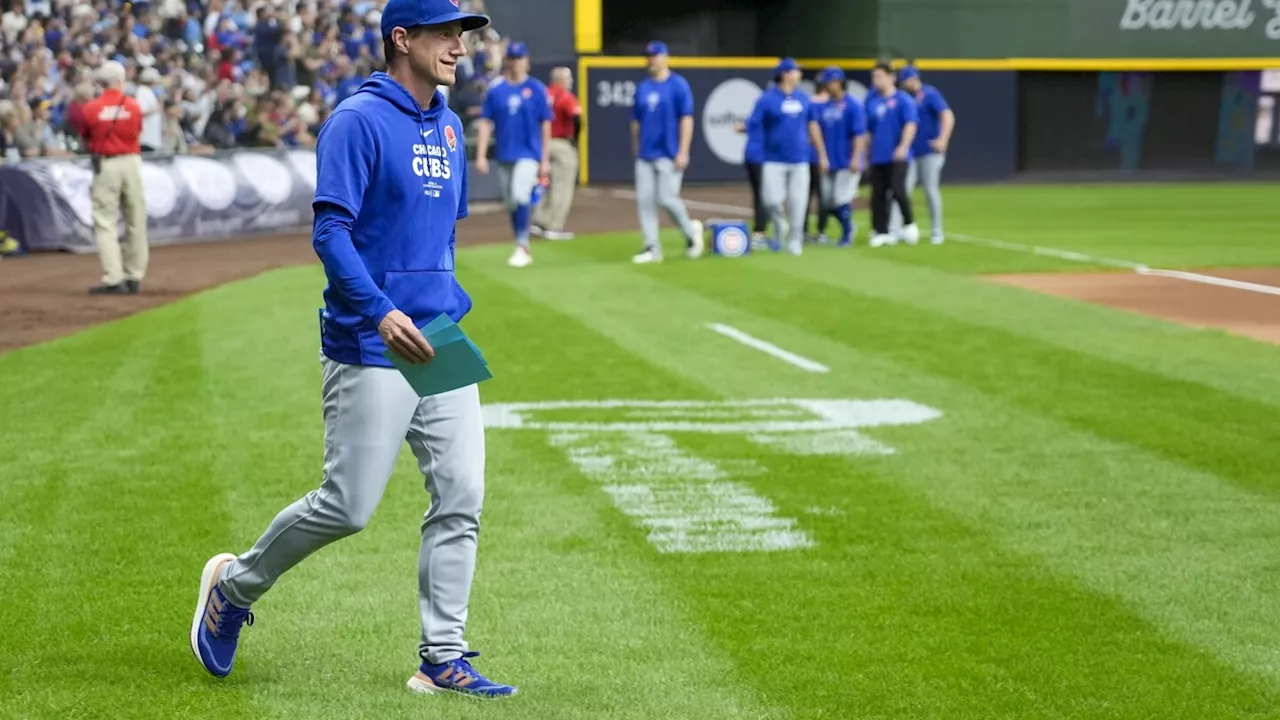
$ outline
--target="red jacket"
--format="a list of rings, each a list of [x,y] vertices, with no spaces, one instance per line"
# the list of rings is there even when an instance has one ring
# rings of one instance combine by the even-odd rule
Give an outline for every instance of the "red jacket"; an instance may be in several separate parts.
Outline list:
[[[141,153],[139,139],[142,123],[142,111],[134,98],[125,95],[119,90],[108,90],[84,106],[83,137],[90,152],[96,155],[109,156]]]
[[[574,94],[557,85],[553,85],[547,90],[551,100],[553,115],[551,133],[553,138],[575,140],[575,121],[581,114],[581,108],[578,100]]]

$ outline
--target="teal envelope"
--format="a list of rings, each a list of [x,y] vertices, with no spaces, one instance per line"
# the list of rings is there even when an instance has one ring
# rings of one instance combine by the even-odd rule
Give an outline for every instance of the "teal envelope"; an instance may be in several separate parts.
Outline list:
[[[416,365],[407,362],[390,350],[383,351],[383,355],[403,374],[410,385],[421,398],[457,389],[492,378],[486,362],[479,349],[462,330],[445,315],[441,315],[420,328],[435,352],[433,359],[426,364]]]

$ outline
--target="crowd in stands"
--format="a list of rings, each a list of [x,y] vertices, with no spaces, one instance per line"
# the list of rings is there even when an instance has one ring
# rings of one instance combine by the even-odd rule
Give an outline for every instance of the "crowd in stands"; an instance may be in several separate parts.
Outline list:
[[[380,19],[385,0],[155,0],[129,3],[116,0],[0,0],[0,163],[32,157],[62,157],[84,152],[79,137],[83,104],[98,94],[94,70],[107,59],[121,61],[128,73],[126,92],[136,97],[144,112],[143,151],[167,153],[208,153],[232,147],[311,147],[324,120],[337,103],[354,93],[370,73],[383,67]],[[507,42],[492,26],[466,35],[471,52],[458,69],[458,82],[450,93],[450,103],[468,125],[478,115],[487,86],[498,73]],[[461,0],[463,11],[485,13],[484,0]]]

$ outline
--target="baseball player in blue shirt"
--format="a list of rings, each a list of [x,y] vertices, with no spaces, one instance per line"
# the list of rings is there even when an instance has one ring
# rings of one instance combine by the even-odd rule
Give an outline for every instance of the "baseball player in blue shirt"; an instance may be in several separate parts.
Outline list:
[[[639,219],[644,242],[644,250],[632,258],[635,263],[661,262],[663,256],[659,238],[658,207],[662,207],[686,237],[687,257],[694,259],[703,254],[703,223],[691,219],[680,196],[683,173],[688,165],[693,129],[694,99],[687,80],[669,69],[669,54],[666,44],[655,40],[646,46],[649,76],[637,87],[630,126],[632,151],[635,158],[635,182]]]
[[[874,233],[869,242],[870,248],[894,244],[897,239],[889,231],[889,202],[895,202],[900,209],[905,223],[901,238],[914,245],[919,239],[919,231],[914,221],[910,196],[906,189],[906,173],[918,120],[917,105],[910,95],[896,87],[893,70],[888,63],[879,63],[872,70],[873,91],[866,98],[865,114],[870,135],[869,160],[872,189],[872,218]]]
[[[550,170],[550,146],[552,113],[548,97],[548,89],[542,82],[528,74],[528,50],[523,42],[510,42],[506,55],[507,73],[487,90],[477,130],[476,170],[484,175],[489,172],[488,150],[492,137],[497,139],[496,152],[502,196],[510,213],[516,246],[507,263],[513,267],[524,267],[532,263],[529,241],[534,187]]]
[[[458,322],[473,305],[453,274],[456,221],[468,215],[467,163],[462,124],[438,88],[454,85],[457,62],[466,54],[462,33],[487,25],[488,17],[460,12],[453,0],[390,0],[382,11],[381,26],[388,71],[375,73],[329,117],[318,136],[313,245],[329,278],[319,316],[324,430],[323,478],[320,486],[281,511],[248,552],[217,554],[204,565],[190,637],[192,651],[206,671],[221,678],[231,673],[242,626],[253,621],[250,608],[291,569],[324,546],[364,529],[380,502],[403,443],[407,441],[418,460],[431,501],[421,527],[418,584],[421,630],[417,670],[407,685],[420,694],[451,691],[487,697],[512,695],[517,688],[488,680],[469,664],[475,654],[463,640],[477,551],[478,522],[484,493],[485,437],[477,385],[421,399],[382,353],[388,349],[414,364],[429,362],[435,352],[418,328],[442,314]]]
[[[820,197],[821,209],[818,231],[822,234],[828,214],[834,214],[841,224],[842,232],[838,246],[850,246],[857,229],[853,220],[853,202],[859,185],[866,140],[866,122],[861,103],[847,96],[845,72],[837,67],[828,67],[817,78],[826,93],[826,101],[811,104],[811,122],[821,136],[830,167],[820,175]]]
[[[782,244],[785,236],[788,252],[798,255],[802,252],[804,225],[808,207],[810,175],[809,161],[811,148],[816,148],[821,172],[825,173],[828,166],[826,152],[817,129],[809,123],[810,98],[799,86],[802,73],[792,58],[784,58],[775,69],[776,83],[764,92],[756,102],[747,124],[759,123],[764,135],[764,161],[762,167],[762,200],[774,219],[775,247]],[[783,213],[784,202],[789,219]]]
[[[948,146],[955,124],[955,115],[942,94],[934,86],[922,83],[918,69],[907,65],[898,72],[898,80],[903,90],[912,95],[918,106],[918,127],[912,146],[912,159],[908,166],[905,191],[912,194],[918,179],[923,185],[931,221],[931,240],[935,245],[944,242],[940,180]],[[895,206],[890,225],[891,229],[901,228],[901,215]]]

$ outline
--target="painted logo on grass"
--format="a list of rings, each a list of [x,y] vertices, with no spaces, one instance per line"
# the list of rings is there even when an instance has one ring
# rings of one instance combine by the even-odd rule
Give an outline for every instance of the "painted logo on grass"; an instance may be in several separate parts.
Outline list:
[[[619,509],[646,531],[649,542],[662,553],[750,552],[796,550],[814,546],[814,541],[795,519],[782,515],[769,499],[758,494],[740,478],[765,472],[751,459],[714,461],[696,456],[680,446],[676,436],[685,433],[736,434],[763,448],[792,455],[892,455],[896,450],[861,433],[860,429],[923,423],[941,416],[938,410],[906,400],[766,399],[737,401],[670,401],[614,400],[492,404],[483,407],[485,426],[494,430],[530,430],[547,432],[550,445],[562,449],[583,474],[597,481]]]

